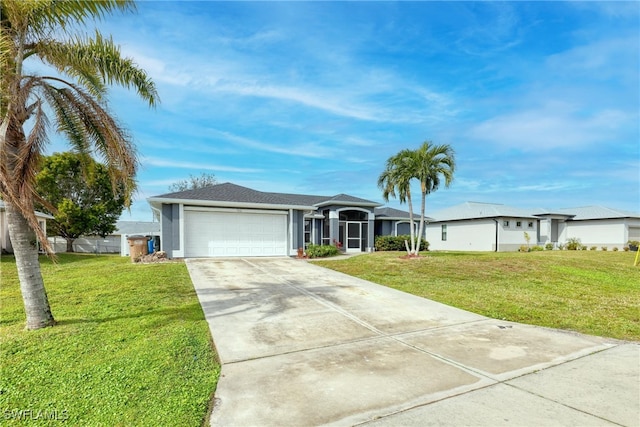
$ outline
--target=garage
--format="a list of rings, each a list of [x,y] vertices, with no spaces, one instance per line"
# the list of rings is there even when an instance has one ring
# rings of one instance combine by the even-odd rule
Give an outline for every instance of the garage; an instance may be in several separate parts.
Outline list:
[[[184,216],[184,240],[185,244],[184,257],[283,256],[287,256],[287,215],[285,211],[247,210],[201,209],[185,207]]]

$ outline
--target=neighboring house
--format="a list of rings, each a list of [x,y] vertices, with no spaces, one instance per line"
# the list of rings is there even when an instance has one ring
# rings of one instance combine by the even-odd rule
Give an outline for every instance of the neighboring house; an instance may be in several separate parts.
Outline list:
[[[498,204],[467,202],[431,214],[431,219],[427,227],[426,236],[432,250],[506,251],[514,251],[527,244],[525,232],[529,235],[531,245],[551,243],[556,247],[571,238],[579,238],[583,245],[613,248],[623,248],[628,240],[638,240],[640,236],[640,215],[633,213],[596,206],[549,211],[541,209],[529,210]]]
[[[309,244],[338,244],[347,252],[359,252],[372,251],[377,230],[390,230],[389,234],[400,231],[409,214],[402,216],[399,211],[376,214],[379,203],[344,194],[333,196],[323,196],[262,192],[229,183],[225,183],[203,188],[171,193],[149,198],[148,202],[160,218],[161,248],[171,257],[266,256],[295,256],[298,249]]]
[[[426,238],[430,245],[431,250],[503,251],[517,250],[521,245],[526,244],[524,232],[528,233],[533,244],[537,242],[538,224],[539,218],[533,215],[530,211],[497,204],[467,202],[430,214],[431,219],[426,228]]]
[[[5,203],[0,199],[0,253],[13,253],[13,250],[9,236],[8,226],[6,216]],[[36,211],[36,216],[38,220],[38,223],[44,232],[46,233],[46,228],[47,220],[54,218],[50,215]]]
[[[152,237],[159,240],[160,231],[160,224],[156,222],[128,221],[118,221],[114,232],[104,237],[98,236],[81,236],[75,240],[73,244],[74,252],[79,253],[119,253],[123,256],[129,256],[129,247],[127,237],[133,235],[140,235]],[[66,252],[66,241],[62,236],[49,237],[50,242],[54,247],[56,252]],[[155,244],[159,249],[159,241]]]
[[[618,210],[600,206],[589,206],[557,210],[553,212],[544,212],[535,214],[541,219],[540,226],[541,231],[540,235],[542,243],[551,242],[565,242],[571,238],[578,238],[584,246],[608,247],[609,249],[626,247],[628,240],[640,241],[640,214],[626,211]]]

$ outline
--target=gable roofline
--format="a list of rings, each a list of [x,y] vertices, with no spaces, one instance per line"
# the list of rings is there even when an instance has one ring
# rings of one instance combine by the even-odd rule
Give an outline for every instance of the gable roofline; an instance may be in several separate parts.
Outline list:
[[[332,205],[375,207],[381,205],[378,203],[344,194],[333,196],[321,196],[268,192],[263,192],[230,183],[223,183],[197,189],[174,192],[148,198],[147,201],[156,208],[161,204],[182,204],[192,206],[210,206],[240,208],[257,208],[313,210],[323,206]]]
[[[390,220],[409,221],[409,212],[389,207],[379,207],[374,209],[374,212],[376,220]],[[414,214],[414,221],[419,222],[420,218],[420,214]],[[425,216],[425,222],[432,222],[433,218]]]

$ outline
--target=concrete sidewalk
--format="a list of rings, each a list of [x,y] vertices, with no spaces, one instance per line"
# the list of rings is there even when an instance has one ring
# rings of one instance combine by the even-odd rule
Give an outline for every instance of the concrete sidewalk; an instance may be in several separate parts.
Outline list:
[[[248,259],[209,259],[187,260],[187,266],[213,336],[222,365],[211,422],[212,426],[313,426],[317,425],[424,426],[457,426],[640,425],[640,345],[491,319],[331,271],[300,260],[284,258],[252,258]]]

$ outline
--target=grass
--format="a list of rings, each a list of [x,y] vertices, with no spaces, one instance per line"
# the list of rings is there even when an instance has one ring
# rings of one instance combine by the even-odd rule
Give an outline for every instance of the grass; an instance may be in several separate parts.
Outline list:
[[[60,253],[58,264],[41,257],[43,275],[53,313],[58,323],[55,327],[32,331],[24,330],[24,313],[14,257],[4,256],[0,259],[1,276],[0,291],[0,408],[4,422],[18,424],[34,418],[54,418],[49,423],[65,420],[71,425],[100,426],[160,426],[165,425],[202,426],[219,374],[219,365],[210,339],[209,330],[184,263],[132,264],[128,258]]]
[[[402,252],[380,252],[354,257],[344,260],[324,260],[317,263],[322,266],[489,317],[542,326],[571,330],[582,333],[640,342],[640,267],[633,267],[635,253],[624,252],[577,251],[545,251],[528,253],[444,252],[428,252],[418,259],[401,259]]]

